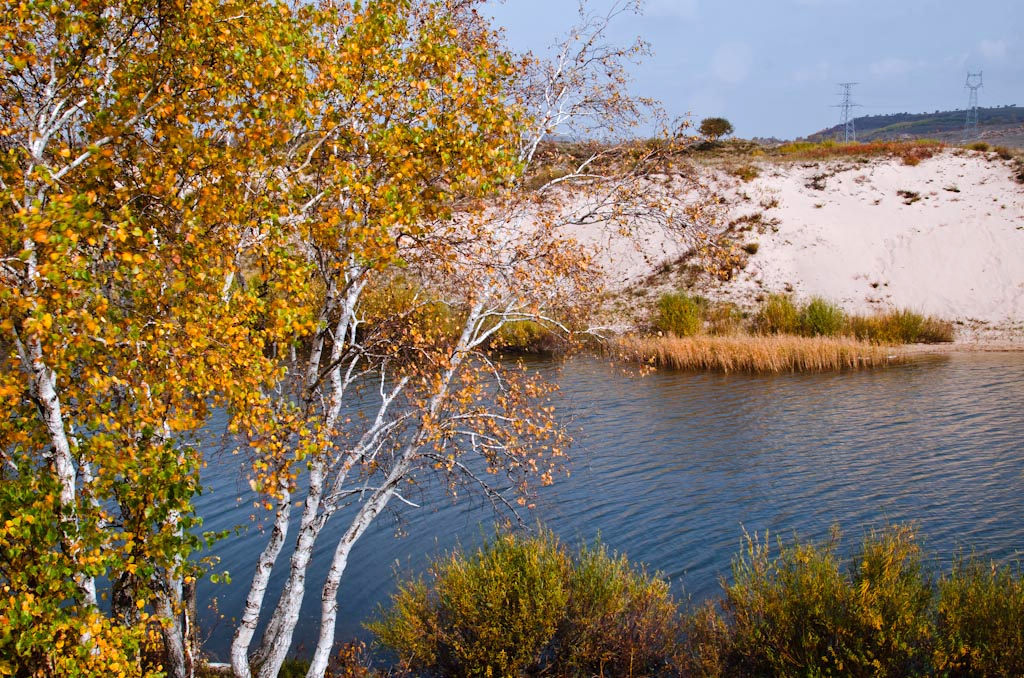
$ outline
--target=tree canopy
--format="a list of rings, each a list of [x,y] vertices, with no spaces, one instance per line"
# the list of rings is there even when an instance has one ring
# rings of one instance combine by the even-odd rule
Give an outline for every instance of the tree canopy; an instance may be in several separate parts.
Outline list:
[[[702,120],[698,129],[700,134],[713,140],[732,134],[734,131],[733,125],[727,119],[720,117],[710,117]]]
[[[663,170],[672,143],[589,145],[569,170],[547,178],[545,145],[560,127],[624,135],[650,112],[649,103],[626,96],[623,63],[643,49],[610,47],[603,42],[610,16],[585,15],[554,62],[513,57],[470,0],[347,0],[317,4],[227,0],[79,2],[5,0],[0,8],[0,396],[7,413],[0,421],[0,674],[47,676],[194,676],[199,659],[192,600],[197,579],[210,572],[203,546],[224,535],[205,534],[192,506],[207,461],[198,443],[215,410],[226,414],[225,446],[245,465],[258,519],[271,525],[234,633],[230,663],[236,676],[276,676],[289,650],[313,552],[328,522],[349,521],[334,531],[310,678],[323,677],[334,641],[338,586],[353,545],[377,516],[432,482],[454,495],[471,488],[510,516],[529,503],[531,486],[554,482],[568,441],[547,401],[550,385],[492,356],[508,329],[527,320],[571,335],[594,290],[594,267],[570,236],[573,224],[656,220],[687,233],[700,214],[673,204],[650,176]],[[274,568],[284,585],[268,598]]]

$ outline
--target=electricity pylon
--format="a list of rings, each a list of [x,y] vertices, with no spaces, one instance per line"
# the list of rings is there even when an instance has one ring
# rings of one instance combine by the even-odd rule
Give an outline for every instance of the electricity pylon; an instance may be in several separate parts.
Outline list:
[[[968,72],[965,86],[969,91],[969,101],[966,114],[964,133],[964,139],[970,139],[977,138],[979,134],[978,97],[978,91],[983,85],[983,72],[973,73]]]
[[[842,89],[840,93],[842,97],[841,103],[835,106],[842,109],[842,122],[844,129],[844,141],[848,143],[856,141],[856,136],[855,123],[852,114],[852,109],[860,105],[852,102],[852,87],[858,83],[854,82],[838,83]]]

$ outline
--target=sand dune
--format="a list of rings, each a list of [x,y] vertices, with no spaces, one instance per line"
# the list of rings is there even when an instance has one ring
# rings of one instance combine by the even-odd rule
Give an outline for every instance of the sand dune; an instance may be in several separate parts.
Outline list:
[[[946,151],[913,167],[897,159],[761,164],[759,177],[747,183],[719,177],[721,191],[728,197],[732,218],[757,213],[775,225],[737,235],[740,243],[758,243],[758,249],[733,281],[708,289],[706,293],[748,304],[763,293],[791,291],[798,297],[821,295],[856,313],[887,308],[907,308],[961,322],[963,327],[975,331],[1015,332],[1024,327],[1024,186],[1015,182],[1008,164],[991,155],[972,152]],[[642,277],[639,255],[624,256],[614,251],[603,259],[611,282]],[[677,256],[679,248],[670,238],[646,235],[641,247],[648,262]]]

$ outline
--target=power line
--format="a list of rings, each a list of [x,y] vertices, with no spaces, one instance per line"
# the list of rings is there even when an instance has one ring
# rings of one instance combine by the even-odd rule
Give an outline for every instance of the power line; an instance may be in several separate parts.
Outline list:
[[[965,86],[969,91],[969,101],[966,114],[964,133],[964,140],[976,138],[980,135],[978,129],[979,124],[978,107],[978,91],[983,85],[983,72],[973,73],[968,72]]]
[[[860,105],[852,102],[852,86],[859,84],[855,82],[839,83],[839,85],[842,89],[839,94],[842,98],[841,103],[834,106],[842,109],[842,123],[844,130],[844,141],[848,143],[856,141],[856,133],[852,109]]]

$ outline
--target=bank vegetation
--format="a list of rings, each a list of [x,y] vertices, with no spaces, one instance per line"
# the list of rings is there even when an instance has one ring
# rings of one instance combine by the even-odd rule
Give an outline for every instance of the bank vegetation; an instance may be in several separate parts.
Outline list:
[[[424,578],[406,581],[370,628],[380,643],[398,656],[398,675],[433,676],[697,676],[705,678],[735,676],[1018,676],[1024,674],[1024,584],[1019,566],[1001,567],[977,558],[958,557],[941,573],[921,548],[913,527],[899,525],[869,532],[852,548],[843,549],[838,529],[825,542],[774,539],[768,535],[747,537],[718,596],[700,603],[673,599],[668,581],[598,544],[572,551],[545,530],[534,536],[500,535],[473,552],[457,551],[437,561]]]

